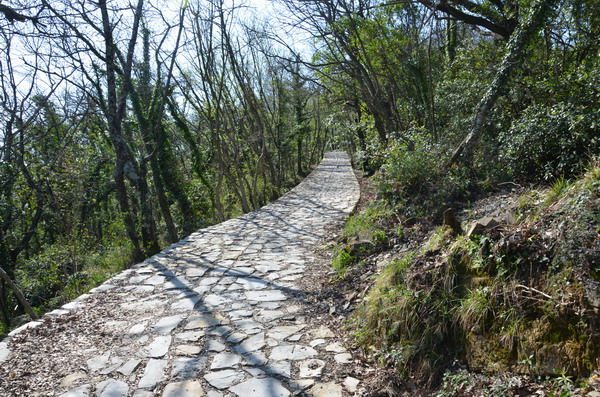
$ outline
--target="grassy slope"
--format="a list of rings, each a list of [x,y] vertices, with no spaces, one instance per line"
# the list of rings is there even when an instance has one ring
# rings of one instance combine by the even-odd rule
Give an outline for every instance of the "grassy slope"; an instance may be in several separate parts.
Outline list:
[[[393,211],[380,201],[375,201],[348,221],[333,263],[341,276],[351,273],[373,257],[390,248],[393,253],[353,317],[353,326],[359,343],[383,363],[393,365],[402,376],[415,377],[428,386],[439,384],[445,370],[458,362],[471,370],[492,373],[512,372],[531,375],[587,377],[600,366],[600,324],[598,313],[600,306],[600,168],[596,165],[574,184],[559,179],[552,188],[530,191],[519,198],[515,225],[502,224],[478,235],[455,234],[449,227],[425,228],[430,231],[425,239],[411,239],[410,232],[420,225],[408,228],[395,207]],[[399,253],[392,248],[411,240],[412,249]]]

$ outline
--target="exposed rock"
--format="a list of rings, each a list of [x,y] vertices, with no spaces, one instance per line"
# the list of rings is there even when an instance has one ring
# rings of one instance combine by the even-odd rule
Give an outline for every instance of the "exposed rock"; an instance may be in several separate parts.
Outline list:
[[[478,220],[471,224],[467,233],[467,236],[480,235],[487,231],[491,230],[498,227],[500,225],[499,221],[495,218],[489,217],[485,217]]]

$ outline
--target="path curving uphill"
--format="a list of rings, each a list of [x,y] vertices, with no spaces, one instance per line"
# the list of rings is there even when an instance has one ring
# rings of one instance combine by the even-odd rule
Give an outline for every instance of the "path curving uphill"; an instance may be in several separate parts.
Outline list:
[[[13,332],[0,346],[0,396],[108,396],[207,396],[274,397],[296,395],[335,396],[348,395],[356,386],[356,379],[335,379],[336,367],[351,365],[352,357],[335,338],[332,331],[311,318],[299,281],[315,262],[314,254],[328,227],[341,224],[359,200],[359,188],[346,153],[327,153],[321,165],[299,185],[280,199],[256,211],[199,231],[143,262],[134,266],[58,310]]]

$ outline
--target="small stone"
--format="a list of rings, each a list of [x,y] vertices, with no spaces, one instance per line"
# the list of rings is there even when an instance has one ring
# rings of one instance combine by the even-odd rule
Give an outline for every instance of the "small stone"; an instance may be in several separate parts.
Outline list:
[[[244,379],[244,375],[238,371],[232,370],[225,370],[223,371],[211,372],[203,377],[211,386],[212,386],[218,389],[224,389],[228,388],[234,384]]]
[[[233,328],[226,326],[218,326],[220,327],[215,327],[208,331],[206,335],[219,337],[221,338],[225,338],[232,333],[234,332]]]
[[[315,381],[312,379],[298,379],[300,380],[291,381],[290,383],[292,387],[299,391],[303,391],[314,385]]]
[[[141,362],[141,360],[135,359],[130,359],[121,366],[117,371],[122,374],[126,376],[128,376],[134,372],[137,368]]]
[[[255,351],[262,349],[265,345],[265,335],[263,331],[259,333],[254,335],[250,337],[243,342],[236,346],[235,349],[239,354],[243,354]]]
[[[88,377],[89,376],[85,373],[81,372],[77,372],[66,376],[61,382],[60,386],[66,388],[70,388],[74,386],[79,381],[83,379],[87,379]]]
[[[164,375],[164,371],[169,360],[163,360],[151,359],[146,366],[143,376],[138,383],[138,387],[144,389],[153,389],[162,379]]]
[[[205,297],[203,301],[203,304],[209,307],[213,307],[224,306],[231,302],[227,297],[226,299],[223,295],[210,294]],[[217,291],[217,289],[213,289],[213,291]]]
[[[183,317],[180,315],[175,315],[173,316],[165,317],[160,320],[156,324],[151,327],[154,331],[160,334],[168,334],[174,329],[183,321]]]
[[[210,286],[216,284],[219,280],[221,278],[217,277],[207,277],[200,280],[199,285],[202,286]]]
[[[258,321],[264,323],[269,323],[284,316],[284,312],[277,310],[261,310],[257,316],[254,318]]]
[[[125,382],[114,379],[108,379],[98,384],[96,390],[96,394],[100,397],[123,397],[127,396],[129,389],[128,385]]]
[[[189,380],[181,382],[171,383],[166,386],[163,392],[162,397],[190,397],[203,396],[204,392],[199,382],[195,380]]]
[[[344,347],[338,342],[334,342],[326,346],[325,349],[326,351],[331,352],[342,353],[347,351],[348,350]]]
[[[139,334],[143,332],[146,328],[146,323],[142,323],[134,325],[130,328],[128,333],[131,334]]]
[[[234,322],[235,326],[241,330],[243,332],[247,334],[255,334],[261,331],[264,327],[262,324],[252,320],[253,319],[241,319],[243,320],[238,320]]]
[[[286,339],[290,336],[299,332],[306,326],[303,325],[290,325],[286,326],[280,326],[274,327],[268,331],[268,336],[275,339],[282,340]]]
[[[154,393],[151,392],[146,390],[145,390],[140,389],[136,390],[132,396],[133,397],[154,397]]]
[[[225,350],[226,346],[218,341],[213,339],[211,339],[206,343],[206,347],[207,351],[212,352],[221,352]]]
[[[228,353],[220,353],[215,356],[211,365],[211,370],[228,369],[237,368],[241,362],[242,357],[236,354]]]
[[[205,335],[205,332],[200,330],[201,331],[193,331],[180,333],[176,335],[175,334],[175,339],[180,341],[191,342],[197,342],[201,337]]]
[[[172,279],[167,282],[164,286],[165,290],[184,290],[189,288],[192,286],[190,282],[184,278],[180,276]]]
[[[202,350],[200,346],[192,345],[180,345],[175,348],[175,355],[182,356],[194,356],[198,355],[201,351]]]
[[[248,335],[243,333],[237,332],[235,332],[233,333],[227,337],[227,341],[231,343],[238,343],[242,341],[248,337]]]
[[[278,397],[288,397],[290,393],[277,379],[271,378],[263,378],[261,379],[253,378],[228,389],[239,397],[261,396]]]
[[[220,324],[219,320],[210,314],[206,313],[200,315],[189,317],[187,325],[183,328],[186,330],[195,330],[195,329],[211,327]]]
[[[197,267],[199,268],[188,268],[186,271],[186,276],[189,278],[194,278],[201,277],[206,273],[207,269],[205,268]]]
[[[207,359],[207,357],[199,357],[191,358],[179,357],[174,360],[172,365],[171,376],[175,378],[181,378],[185,379],[194,378],[204,369]]]
[[[110,352],[111,351],[107,352],[102,355],[95,356],[91,358],[86,361],[88,367],[90,371],[97,371],[106,366],[109,360],[110,356]]]
[[[269,285],[269,282],[265,280],[254,278],[238,278],[237,283],[241,285],[245,290],[261,290],[265,288]]]
[[[279,301],[283,301],[288,299],[280,290],[259,290],[257,291],[246,291],[245,294],[247,300],[254,301],[264,302]]]
[[[90,385],[86,384],[73,389],[68,391],[68,392],[62,394],[58,397],[89,397],[90,395]]]
[[[358,385],[361,382],[357,379],[352,377],[346,377],[343,383],[344,387],[350,392],[353,393],[357,391]]]
[[[287,378],[291,378],[291,363],[288,361],[276,361],[268,364],[263,368],[270,374],[282,376]]]
[[[312,348],[307,346],[299,345],[286,345],[282,346],[278,346],[273,348],[269,359],[277,361],[284,360],[301,360],[317,355],[317,352]]]
[[[257,305],[258,308],[273,310],[281,308],[281,303],[276,301],[271,301],[267,302],[263,302]]]
[[[331,338],[335,337],[335,334],[328,328],[324,326],[320,326],[318,329],[311,331],[312,336],[317,339],[326,338]]]
[[[176,302],[171,305],[172,310],[183,311],[187,311],[192,310],[201,299],[200,297],[196,296],[189,296]]]
[[[165,282],[165,277],[161,276],[153,276],[149,278],[145,280],[144,279],[144,284],[149,285],[154,285],[154,286],[162,284]]]
[[[336,384],[332,382],[328,383],[319,383],[315,385],[308,391],[312,397],[342,397],[343,393],[342,386]]]
[[[146,356],[153,358],[161,358],[167,353],[170,346],[172,340],[172,336],[158,336],[146,349]]]
[[[315,339],[309,343],[311,347],[315,347],[326,343],[326,340],[324,339]]]
[[[302,335],[301,334],[298,334],[290,336],[287,340],[291,342],[295,342],[299,341],[302,337]]]
[[[262,378],[263,377],[266,375],[266,372],[258,368],[254,367],[246,367],[248,368],[243,368],[254,377]]]
[[[250,317],[255,313],[251,310],[234,310],[228,313],[231,319],[232,318],[234,320],[247,317]]]
[[[338,363],[343,364],[352,363],[352,357],[350,353],[339,353],[341,354],[337,354],[334,356],[334,360]]]
[[[299,376],[302,378],[321,378],[326,363],[322,360],[316,359],[312,359],[302,362],[300,365],[300,369]]]
[[[268,361],[264,353],[262,352],[253,352],[244,355],[244,365],[253,366],[260,366],[265,365]]]

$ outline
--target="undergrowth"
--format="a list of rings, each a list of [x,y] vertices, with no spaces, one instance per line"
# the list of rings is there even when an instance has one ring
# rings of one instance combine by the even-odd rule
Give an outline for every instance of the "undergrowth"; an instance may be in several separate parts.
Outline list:
[[[444,376],[445,369],[458,362],[476,371],[485,371],[491,374],[509,371],[537,376],[545,376],[555,383],[560,379],[581,379],[600,367],[600,322],[597,314],[600,308],[600,166],[596,161],[580,178],[557,178],[549,188],[528,191],[519,199],[514,226],[503,223],[478,235],[456,235],[449,227],[441,226],[432,231],[424,244],[391,260],[352,317],[356,340],[382,364],[394,366],[401,376],[414,378],[426,385],[444,384],[443,391],[466,380]],[[393,192],[397,199],[392,206],[388,195],[348,221],[334,265],[345,272],[368,254],[347,248],[349,242],[379,230],[399,241],[405,226],[415,214],[415,206],[424,188],[416,177],[408,186],[384,186],[385,193]],[[566,395],[566,388],[547,386],[558,395]],[[418,166],[415,170],[424,174],[427,167]],[[444,208],[445,201],[428,208]],[[407,192],[416,193],[415,197],[407,198]],[[385,224],[381,219],[394,220]]]
[[[53,244],[42,253],[31,257],[16,269],[15,275],[20,288],[38,315],[42,314],[73,300],[82,294],[97,286],[129,265],[133,249],[128,243],[120,244],[115,242],[104,245],[99,249],[84,238],[79,238]]]

